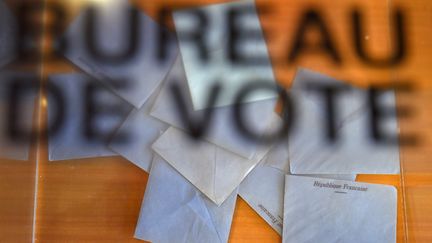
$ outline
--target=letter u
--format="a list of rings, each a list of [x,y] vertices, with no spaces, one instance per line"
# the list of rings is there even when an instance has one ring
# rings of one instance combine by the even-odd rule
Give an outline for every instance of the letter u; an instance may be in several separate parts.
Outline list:
[[[393,48],[392,52],[387,57],[379,58],[375,57],[375,58],[372,57],[366,52],[363,37],[364,36],[362,24],[362,16],[356,8],[352,13],[353,35],[356,53],[364,62],[373,66],[382,67],[393,66],[399,64],[404,58],[406,54],[406,42],[404,32],[404,17],[400,9],[395,10],[392,15],[393,23],[393,38],[392,42]]]
[[[137,9],[133,8],[129,9],[129,20],[128,24],[126,24],[129,28],[129,43],[126,48],[125,46],[123,51],[115,54],[109,54],[104,51],[100,50],[96,42],[95,27],[95,22],[97,9],[93,8],[89,8],[85,21],[85,43],[90,54],[96,59],[101,62],[114,63],[114,64],[124,62],[131,59],[135,54],[136,56],[139,40],[140,34],[139,14]]]

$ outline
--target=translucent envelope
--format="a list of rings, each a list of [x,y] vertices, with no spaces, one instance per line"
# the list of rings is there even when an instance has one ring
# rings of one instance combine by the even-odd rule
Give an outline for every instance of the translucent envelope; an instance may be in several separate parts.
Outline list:
[[[116,133],[113,137],[113,141],[109,145],[110,149],[111,149],[145,171],[149,172],[153,156],[153,151],[151,150],[151,146],[161,134],[164,131],[168,128],[168,125],[153,117],[149,114],[159,90],[158,88],[155,93],[150,97],[140,109],[133,109]],[[122,134],[127,134],[127,138],[125,142],[118,142],[120,136],[125,136]]]
[[[258,166],[254,168],[251,172],[240,185],[239,190],[239,195],[276,231],[282,236],[283,222],[283,209],[285,180],[285,176],[289,170],[289,161],[286,143],[279,143],[272,148]],[[357,175],[317,175],[314,177],[350,180],[354,181]],[[311,175],[303,175],[307,177]]]
[[[397,201],[397,190],[391,186],[369,184],[338,180],[321,179],[286,175],[285,184],[283,237],[283,243],[294,242],[300,243],[309,242],[346,242],[367,243],[371,242],[396,243]]]
[[[175,11],[173,15],[177,34],[179,38],[179,45],[181,54],[185,67],[189,87],[192,98],[193,106],[195,110],[209,108],[206,101],[211,88],[217,83],[223,85],[223,93],[214,106],[224,106],[234,104],[236,94],[244,86],[256,80],[263,80],[275,85],[275,80],[264,37],[256,10],[255,3],[253,0],[248,0],[229,3],[215,4],[197,8]],[[196,30],[200,24],[205,24],[197,16],[196,11],[202,12],[207,19],[207,23],[202,34],[206,48],[205,52],[208,56],[208,60],[203,60],[198,47],[195,42],[184,38],[185,34],[190,37],[190,32]],[[244,13],[239,15],[233,25],[237,29],[235,33],[244,32],[254,32],[255,38],[244,39],[236,43],[229,43],[229,26],[227,17],[230,10]],[[261,60],[259,64],[252,64],[233,62],[228,58],[227,50],[231,44],[239,53],[247,61],[259,56]],[[250,95],[246,102],[258,101],[276,97],[276,93],[265,91],[258,91]]]
[[[202,194],[173,168],[160,157],[155,156],[152,166],[135,233],[136,238],[148,241],[160,243],[169,243],[173,242],[186,243],[198,242],[219,243],[224,243],[228,242],[229,234],[236,201],[236,191],[234,191],[222,205],[218,206],[209,200]]]
[[[0,1],[0,66],[3,66],[11,61],[15,56],[14,51],[15,53],[15,45],[17,41],[18,36],[18,27],[16,19],[7,5],[4,1]]]
[[[168,75],[160,94],[157,99],[151,112],[151,115],[177,128],[186,129],[185,125],[182,121],[177,106],[170,89],[171,85],[176,84],[179,86],[184,98],[188,114],[195,119],[203,119],[205,115],[205,110],[195,111],[192,108],[192,103],[187,86],[185,74],[181,58],[178,58],[175,63],[171,71]],[[246,158],[251,159],[259,148],[257,143],[245,138],[239,131],[235,124],[233,110],[233,106],[227,107],[212,108],[213,116],[208,132],[204,137],[207,141]],[[265,130],[272,119],[276,119],[277,115],[274,111],[276,103],[276,99],[248,103],[242,105],[243,113],[245,117],[245,126],[253,128],[257,132]]]
[[[189,135],[178,129],[171,127],[151,146],[155,152],[161,156],[204,194],[218,205],[224,202],[233,191],[238,187],[241,182],[247,175],[258,163],[268,151],[269,148],[262,146],[253,158],[249,160],[232,153],[213,144],[203,141],[192,140]]]
[[[49,76],[49,82],[58,86],[65,101],[65,107],[60,108],[65,111],[65,115],[62,125],[57,132],[50,131],[49,138],[49,160],[52,161],[109,156],[116,155],[107,146],[110,138],[133,107],[91,77],[81,74],[61,74]],[[88,84],[96,85],[95,93],[91,99],[94,100],[95,112],[90,113],[85,110],[91,105],[85,102],[85,90]],[[87,138],[85,134],[86,126],[90,124],[85,121],[85,116],[89,114],[95,116],[91,122],[96,131],[95,132],[108,136],[102,139],[100,135],[93,139]],[[51,95],[48,100],[48,116],[50,124],[53,124],[56,119],[56,109],[59,104]],[[115,106],[115,114],[106,114],[106,109]]]
[[[174,60],[178,53],[178,48],[175,42],[169,42],[170,46],[164,46],[163,48],[168,51],[167,57],[160,61],[158,58],[159,45],[164,43],[158,40],[159,31],[166,31],[149,17],[143,13],[139,13],[138,22],[139,30],[132,32],[137,34],[136,44],[138,48],[130,54],[127,59],[123,60],[118,59],[111,62],[104,62],[94,57],[86,46],[88,42],[84,36],[87,34],[84,27],[89,25],[85,22],[88,11],[83,11],[73,22],[67,31],[65,35],[69,45],[68,50],[65,56],[75,64],[89,74],[102,82],[110,88],[115,93],[131,104],[136,108],[140,108],[166,76],[172,65]],[[130,30],[134,25],[129,22],[129,9],[131,6],[125,1],[112,1],[108,4],[99,4],[97,10],[97,16],[94,32],[96,49],[108,55],[112,55],[124,52],[131,44],[131,38]],[[128,84],[128,89],[119,89],[111,84],[108,80],[122,80]],[[168,31],[165,35],[172,36]]]
[[[18,78],[22,78],[27,80],[29,85],[38,81],[37,75],[8,71],[2,71],[0,74],[0,150],[0,158],[26,161],[29,157],[29,151],[31,139],[30,137],[18,138],[9,134],[8,122],[12,122],[17,125],[18,130],[22,130],[23,133],[31,132],[33,127],[33,118],[35,106],[35,101],[38,90],[31,90],[28,92],[23,92],[17,102],[17,106],[15,112],[17,112],[18,117],[12,120],[8,120],[11,116],[10,111],[11,100],[9,98],[12,92],[9,88],[11,87],[12,81]]]
[[[340,94],[336,99],[337,123],[337,133],[339,137],[337,143],[331,143],[325,138],[326,130],[325,124],[327,116],[323,96],[315,92],[306,90],[305,86],[307,82],[347,85],[347,84],[318,73],[300,68],[296,75],[291,93],[298,111],[295,122],[290,134],[289,145],[289,155],[291,163],[291,173],[297,174],[399,174],[399,145],[393,144],[375,143],[370,137],[370,110],[367,104],[368,96],[367,91],[350,86],[350,89]],[[382,129],[388,134],[398,136],[398,127],[396,117],[388,117],[380,121]],[[386,91],[379,99],[380,106],[395,111],[395,96],[393,91]]]

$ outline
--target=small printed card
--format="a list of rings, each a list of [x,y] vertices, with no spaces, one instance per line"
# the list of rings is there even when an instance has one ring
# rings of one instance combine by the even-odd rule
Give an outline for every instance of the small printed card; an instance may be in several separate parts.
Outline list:
[[[285,179],[283,238],[283,243],[294,242],[298,243],[313,242],[346,242],[367,243],[371,242],[390,243],[396,243],[397,203],[397,191],[393,186],[361,183],[349,181],[303,177],[287,175]]]

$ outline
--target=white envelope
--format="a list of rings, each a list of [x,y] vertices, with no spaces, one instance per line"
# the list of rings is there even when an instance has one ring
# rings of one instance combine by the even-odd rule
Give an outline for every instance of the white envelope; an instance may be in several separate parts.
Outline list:
[[[341,94],[337,99],[338,127],[339,140],[336,144],[332,144],[325,138],[326,130],[324,125],[326,121],[325,106],[323,96],[312,91],[305,90],[304,85],[308,82],[330,83],[343,85],[347,84],[318,73],[303,69],[299,69],[294,80],[293,88],[290,93],[293,97],[298,112],[290,134],[289,145],[289,155],[291,162],[291,173],[296,174],[399,174],[399,146],[374,143],[371,139],[369,133],[369,109],[367,105],[367,91],[350,86],[350,90]],[[390,134],[398,134],[398,126],[396,118],[388,118],[382,120],[385,131]],[[380,101],[383,106],[390,107],[395,107],[395,97],[394,92],[388,91],[382,96]]]
[[[162,133],[164,131],[168,128],[168,125],[153,117],[149,113],[158,94],[160,89],[158,88],[140,109],[133,109],[128,116],[119,129],[118,129],[113,137],[113,141],[109,144],[109,148],[133,163],[140,168],[149,173],[153,156],[153,151],[151,150],[151,146]],[[123,134],[127,134],[127,142],[115,142],[120,140],[119,137]]]
[[[165,48],[169,50],[167,58],[161,62],[157,60],[157,53],[159,42],[157,37],[160,29],[163,28],[148,16],[140,12],[139,19],[140,30],[139,32],[138,49],[133,55],[132,59],[118,63],[102,63],[93,57],[86,48],[85,29],[85,18],[87,11],[83,11],[73,22],[66,32],[65,37],[69,44],[68,51],[65,56],[76,65],[109,87],[115,93],[131,104],[136,108],[140,108],[164,79],[166,75],[169,71],[178,52],[178,48],[175,42],[170,42],[170,46]],[[96,21],[95,34],[98,48],[109,53],[118,53],[124,50],[125,47],[129,45],[129,29],[130,25],[128,15],[130,5],[125,1],[113,1],[108,4],[100,4],[98,8],[98,17]],[[109,81],[115,79],[126,80],[128,83],[128,89],[119,89],[111,84]],[[171,32],[167,34],[172,36]]]
[[[235,97],[240,89],[252,81],[262,80],[271,84],[276,84],[266,44],[258,16],[256,12],[255,2],[251,0],[226,3],[209,5],[197,8],[175,11],[173,15],[177,34],[179,38],[179,45],[185,68],[190,91],[192,96],[193,106],[195,110],[209,108],[206,101],[210,91],[214,84],[218,83],[223,86],[223,91],[215,106],[223,106],[235,104]],[[257,40],[249,38],[236,46],[241,51],[242,55],[250,56],[250,52],[255,56],[262,56],[265,62],[258,65],[252,65],[238,64],[234,63],[228,59],[227,49],[229,44],[228,39],[229,33],[227,29],[228,23],[227,15],[229,10],[234,8],[243,10],[248,8],[252,8],[252,14],[241,15],[234,25],[240,30],[249,31],[257,31],[259,34]],[[203,61],[200,57],[197,46],[191,41],[182,39],[182,35],[195,29],[200,23],[193,12],[198,10],[202,11],[208,19],[208,25],[204,34],[205,43],[208,47],[207,53],[209,57],[208,62]],[[248,97],[244,102],[258,101],[277,97],[276,93],[265,90],[263,91],[258,91]]]
[[[285,184],[283,237],[283,243],[294,242],[298,243],[309,242],[344,242],[367,243],[371,242],[390,243],[396,243],[397,203],[397,190],[392,186],[361,183],[347,181],[311,178],[286,175]]]
[[[18,38],[18,26],[16,18],[11,11],[7,5],[4,1],[0,1],[0,66],[3,66],[8,63],[12,61],[15,56],[15,45],[17,41],[16,38]]]
[[[240,185],[239,190],[239,195],[279,234],[282,235],[283,219],[283,208],[285,179],[285,175],[289,173],[289,161],[286,143],[279,143],[272,148],[258,166],[256,166]],[[337,179],[354,181],[357,175],[317,175],[314,177]],[[312,176],[310,175],[302,175],[305,176]]]
[[[49,76],[49,81],[59,87],[65,100],[65,116],[61,128],[55,133],[49,135],[49,141],[48,145],[50,161],[89,158],[95,157],[112,156],[116,154],[107,147],[109,140],[90,140],[85,137],[84,129],[85,125],[84,118],[88,104],[85,103],[84,92],[86,85],[92,82],[99,87],[96,91],[95,97],[93,98],[99,107],[119,106],[117,111],[119,114],[112,115],[106,115],[102,114],[98,115],[94,118],[94,126],[105,134],[113,135],[133,107],[91,77],[83,74],[59,74]],[[48,103],[48,118],[51,124],[55,118],[54,112],[57,104],[52,96],[49,96]]]
[[[258,143],[250,140],[240,133],[235,124],[233,112],[234,107],[221,107],[217,108],[212,108],[214,113],[212,119],[208,132],[204,137],[207,141],[246,158],[251,159],[258,149]],[[178,109],[173,98],[170,88],[171,85],[176,83],[180,88],[184,98],[188,113],[194,118],[202,119],[205,114],[205,110],[195,111],[192,108],[192,103],[187,86],[185,73],[181,58],[178,58],[168,76],[151,112],[151,115],[175,127],[182,129],[186,129],[178,113]],[[277,119],[277,115],[274,111],[276,104],[276,99],[267,100],[243,104],[245,125],[257,131],[264,131],[272,119]]]
[[[136,238],[157,243],[169,243],[173,242],[184,243],[202,242],[215,243],[224,243],[228,242],[229,234],[236,201],[236,191],[234,191],[224,203],[219,207],[210,201],[203,195],[191,184],[166,162],[161,158],[155,155],[152,166],[135,233]]]
[[[233,191],[238,187],[241,182],[247,175],[258,163],[268,151],[268,146],[262,146],[253,158],[249,160],[234,154],[213,144],[200,140],[192,140],[189,135],[178,129],[171,127],[152,145],[153,150],[163,158],[210,199],[218,205],[224,202]]]
[[[29,158],[29,151],[31,140],[31,138],[21,138],[17,140],[9,135],[7,126],[9,121],[9,109],[11,102],[9,98],[11,92],[9,89],[11,82],[16,78],[26,78],[24,79],[33,78],[28,80],[30,85],[33,82],[38,82],[38,74],[23,73],[12,71],[2,71],[0,74],[0,113],[1,117],[0,122],[0,158],[27,161]],[[11,121],[17,124],[18,129],[23,129],[23,133],[31,132],[33,127],[33,118],[35,106],[35,102],[38,91],[37,89],[27,92],[23,92],[17,108],[17,120]]]

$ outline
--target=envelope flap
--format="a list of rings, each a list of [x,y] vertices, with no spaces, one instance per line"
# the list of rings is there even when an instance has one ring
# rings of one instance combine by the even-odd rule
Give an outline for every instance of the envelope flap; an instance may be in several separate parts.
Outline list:
[[[193,199],[188,202],[187,205],[203,222],[208,227],[214,229],[215,225],[213,223],[213,219],[210,215],[206,205],[203,200],[203,196],[201,196],[198,192],[193,198]]]
[[[143,240],[160,243],[183,242],[206,242],[219,243],[217,233],[213,227],[209,227],[190,207],[184,207],[170,214],[165,216],[145,229],[142,225],[135,233],[135,237]],[[179,219],[188,219],[180,222]],[[160,229],[161,225],[163,226],[163,230]]]
[[[218,204],[222,203],[240,184],[243,180],[253,168],[257,165],[259,161],[260,156],[262,159],[263,153],[261,152],[252,158],[254,159],[248,160],[241,157],[233,157],[232,154],[225,150],[218,147],[217,152],[216,160],[217,158],[215,173],[215,195],[214,193],[215,202]]]
[[[218,205],[222,204],[261,159],[269,149],[265,146],[259,150],[253,159],[249,160],[234,154],[215,145],[204,141],[192,141],[187,134],[177,129],[171,127],[154,143],[153,148],[156,152],[175,168],[204,194],[210,199]]]
[[[152,149],[169,163],[194,185],[210,198],[214,198],[216,155],[216,147],[206,142],[194,141],[188,137],[188,135],[175,128],[171,127],[153,144]]]
[[[235,189],[227,199],[219,206],[218,206],[213,202],[204,196],[202,198],[207,207],[209,213],[212,219],[212,221],[217,232],[221,242],[228,242],[231,225],[237,197],[238,189]]]
[[[191,184],[163,159],[156,155],[153,160],[145,195],[143,201],[135,235],[138,239],[149,240],[155,242],[210,242],[221,243],[216,229],[214,223],[214,218],[225,217],[211,214],[205,197],[195,189],[195,187]],[[219,214],[223,212],[217,211],[211,211]],[[231,222],[223,222],[229,224]]]
[[[218,150],[216,174],[216,185],[215,194],[216,198],[224,199],[237,187],[265,156],[268,153],[272,146],[266,145],[259,145],[257,151],[254,156],[250,159],[245,159],[241,157],[233,157],[230,152],[220,148]],[[268,129],[272,128],[282,121],[275,115],[268,118],[269,122],[267,123],[265,131],[268,131]]]

